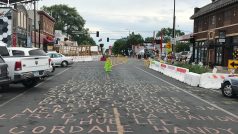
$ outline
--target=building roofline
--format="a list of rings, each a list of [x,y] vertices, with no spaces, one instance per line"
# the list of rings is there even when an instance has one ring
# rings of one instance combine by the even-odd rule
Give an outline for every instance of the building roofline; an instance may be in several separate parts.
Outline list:
[[[54,22],[55,22],[55,19],[46,12],[42,10],[38,10],[37,12],[39,15],[42,14],[46,16]]]
[[[193,14],[190,18],[190,19],[194,19],[204,15],[215,11],[225,7],[233,4],[238,3],[238,0],[217,0],[219,1],[215,1],[209,4],[202,7],[202,9],[201,7],[199,11]]]

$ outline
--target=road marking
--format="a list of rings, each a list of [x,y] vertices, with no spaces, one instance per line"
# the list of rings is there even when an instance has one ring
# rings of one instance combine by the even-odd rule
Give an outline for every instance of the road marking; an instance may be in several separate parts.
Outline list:
[[[5,101],[2,105],[1,103],[0,107],[6,106],[5,105],[14,100],[28,92],[30,89],[27,90],[22,93],[18,95],[6,102]],[[71,68],[68,68],[64,70],[63,71],[58,73],[52,77],[47,79],[44,81],[36,85],[35,87],[38,87],[39,86],[48,80],[50,80],[61,74],[70,69]]]
[[[201,98],[183,89],[175,85],[160,78],[142,69],[137,67],[134,67],[144,72],[145,73],[146,73],[164,82],[172,86],[185,93],[190,95],[195,98],[196,98],[201,101],[207,103],[207,104],[216,108],[229,115],[237,119],[238,119],[238,116],[220,107]]]
[[[115,118],[117,128],[118,134],[123,134],[124,130],[123,126],[121,125],[120,116],[119,112],[118,112],[117,108],[113,108],[113,110]]]

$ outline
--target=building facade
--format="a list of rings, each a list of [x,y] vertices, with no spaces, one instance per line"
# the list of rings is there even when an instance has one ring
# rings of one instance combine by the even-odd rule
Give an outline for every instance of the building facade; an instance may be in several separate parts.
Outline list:
[[[206,65],[210,65],[211,67],[216,66],[227,66],[229,59],[233,59],[233,53],[238,47],[238,0],[212,0],[211,3],[201,8],[194,8],[194,15],[190,18],[194,20],[194,32],[193,36],[195,40],[194,48],[193,53],[193,60],[197,63],[201,62]]]
[[[0,28],[1,26],[0,35],[0,41],[1,41],[7,45],[9,47],[16,47],[18,46],[23,47],[27,47],[27,40],[31,35],[30,33],[29,35],[30,30],[28,26],[29,22],[28,18],[28,14],[24,6],[20,5],[15,5],[14,8],[10,7],[1,7],[0,10]]]
[[[37,24],[36,27],[36,31],[33,30],[32,33],[32,42],[35,47],[38,47],[44,49],[46,52],[48,47],[52,47],[54,44],[54,28],[55,22],[54,18],[50,16],[50,15],[43,11],[37,11],[36,20]],[[34,19],[34,11],[28,11],[29,15],[31,19]],[[34,26],[34,22],[32,22],[33,27]],[[36,34],[36,39],[35,37]]]
[[[14,7],[15,11],[13,17],[14,17],[13,21],[13,25],[12,42],[12,46],[23,47],[30,47],[26,45],[28,44],[27,43],[28,37],[31,37],[31,35],[28,30],[29,27],[27,26],[29,25],[28,14],[26,8],[22,5],[15,5]]]

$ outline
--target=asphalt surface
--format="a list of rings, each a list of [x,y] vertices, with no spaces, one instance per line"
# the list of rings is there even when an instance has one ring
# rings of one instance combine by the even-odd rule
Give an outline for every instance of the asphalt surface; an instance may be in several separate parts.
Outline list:
[[[214,90],[192,87],[170,78],[150,69],[144,67],[143,61],[135,59],[129,59],[127,63],[115,65],[111,73],[105,73],[103,67],[103,62],[79,62],[67,68],[58,68],[53,76],[46,79],[34,88],[26,89],[19,84],[11,86],[10,91],[1,91],[0,104],[0,134],[30,134],[34,133],[51,134],[68,134],[72,133],[87,134],[115,133],[120,134],[126,133],[141,134],[238,134],[238,98],[231,99],[223,97],[219,90]]]

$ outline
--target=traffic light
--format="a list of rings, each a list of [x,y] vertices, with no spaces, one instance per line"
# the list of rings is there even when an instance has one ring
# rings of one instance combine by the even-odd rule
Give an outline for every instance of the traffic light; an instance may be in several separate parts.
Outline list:
[[[107,41],[108,43],[110,39],[108,38],[110,37],[107,37]]]
[[[96,37],[99,37],[99,31],[96,31]]]
[[[101,49],[103,46],[104,48],[104,44],[100,44]]]

